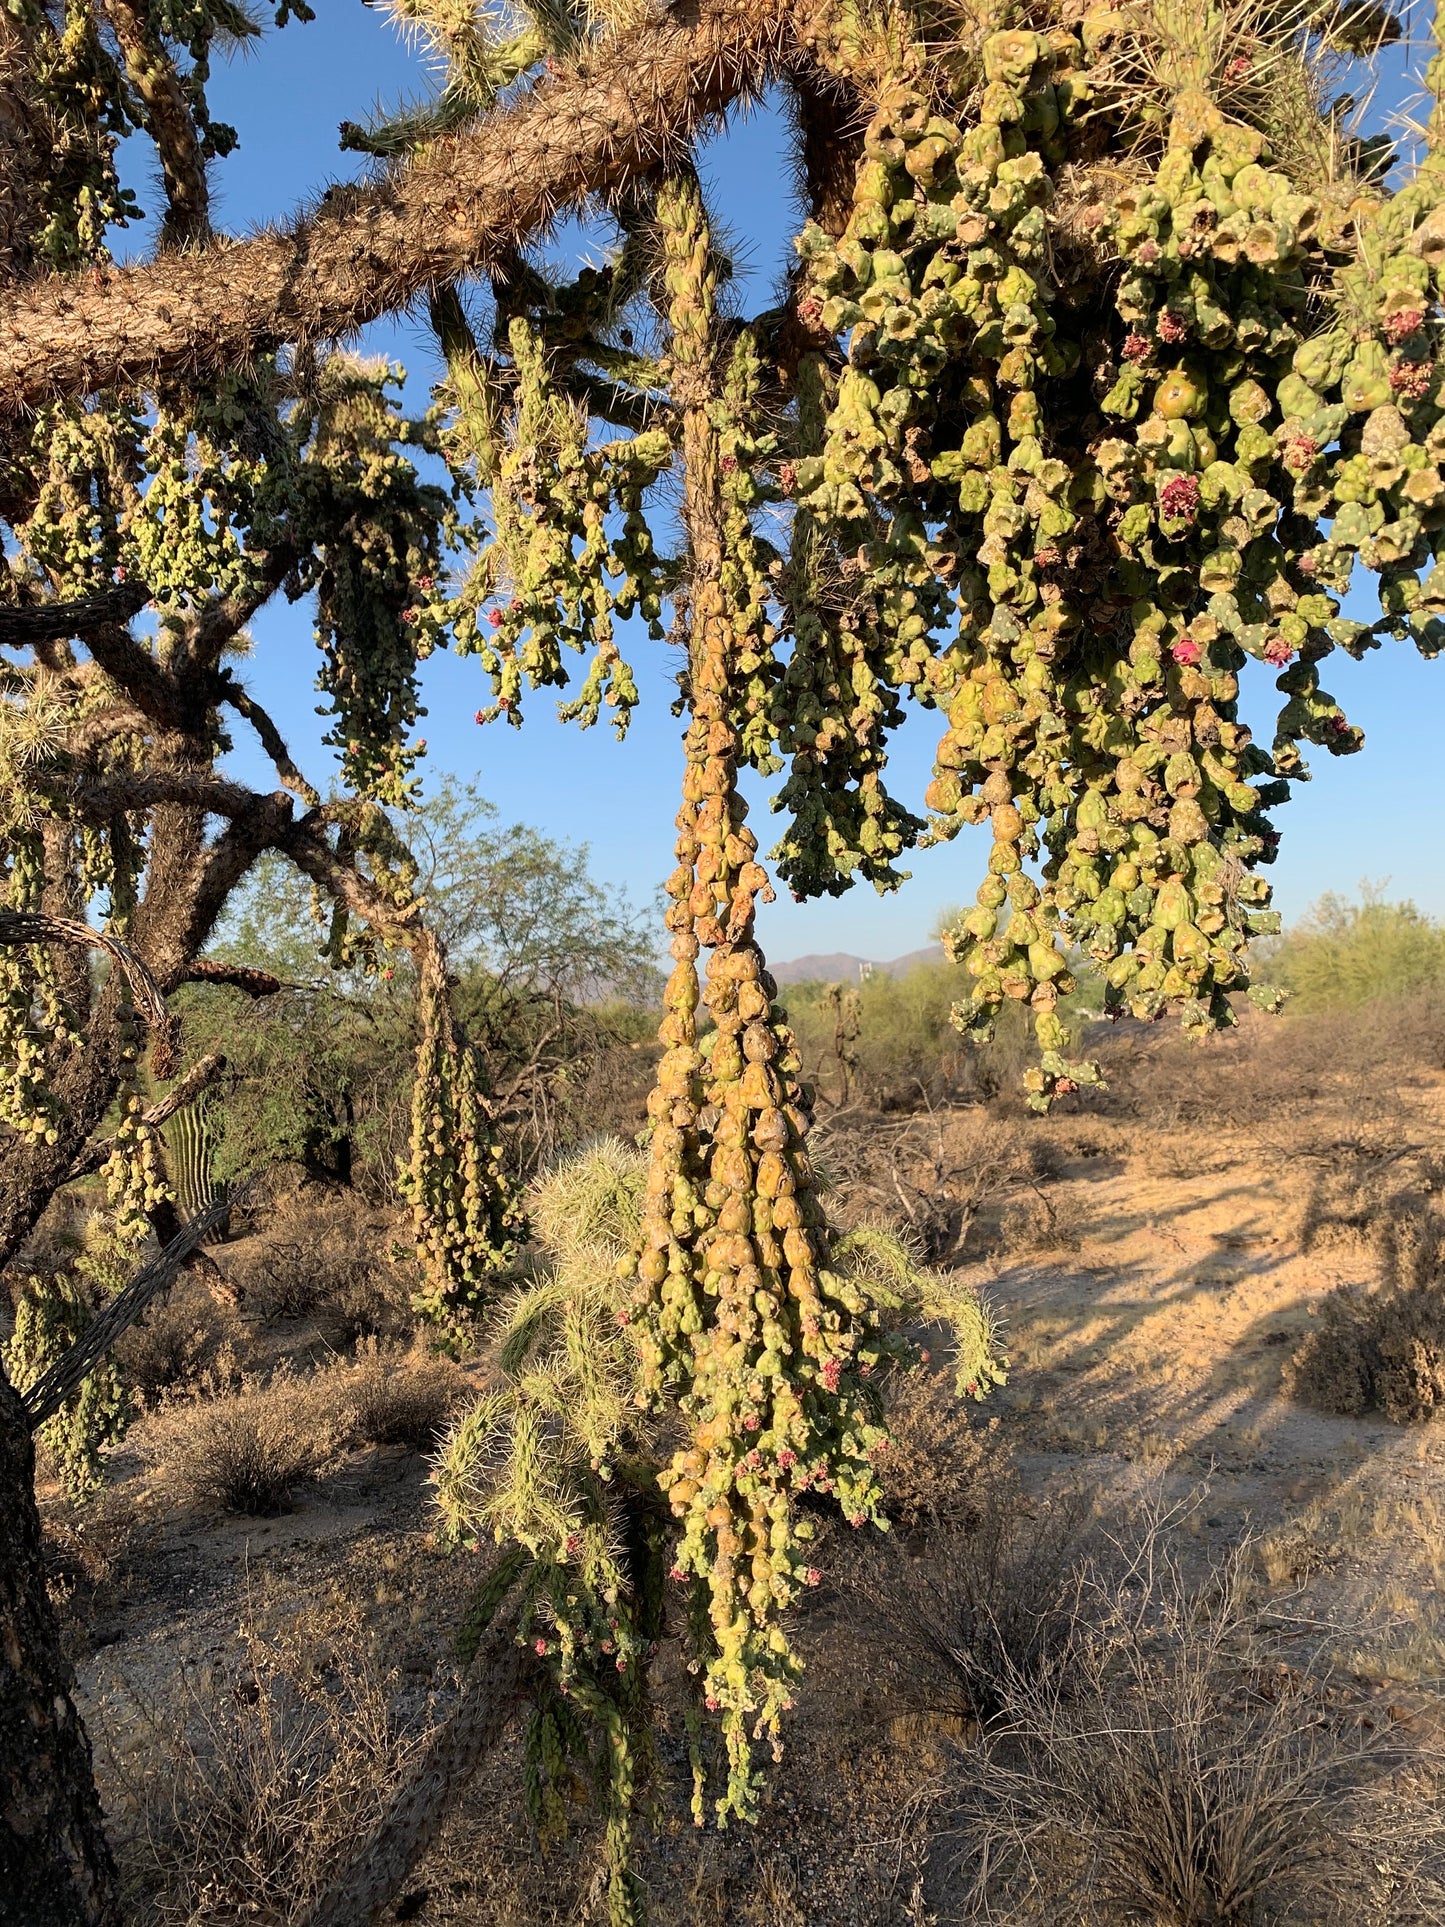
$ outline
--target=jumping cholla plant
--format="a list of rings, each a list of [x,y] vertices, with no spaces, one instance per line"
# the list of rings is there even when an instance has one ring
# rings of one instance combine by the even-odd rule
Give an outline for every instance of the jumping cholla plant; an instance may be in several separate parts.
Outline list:
[[[71,1270],[30,1277],[19,1295],[11,1337],[0,1346],[0,1364],[15,1388],[23,1394],[82,1337],[99,1307],[126,1283],[135,1257],[135,1241],[118,1232],[104,1214],[96,1213],[88,1220]],[[114,1359],[105,1357],[38,1432],[53,1459],[64,1491],[73,1503],[80,1503],[104,1483],[104,1450],[123,1436],[134,1410],[131,1391]]]
[[[668,1627],[666,1580],[686,1586],[680,1635],[701,1707],[721,1717],[732,1770],[715,1806],[720,1818],[751,1813],[756,1790],[749,1742],[760,1714],[773,1731],[801,1670],[781,1622],[781,1607],[821,1575],[805,1560],[814,1525],[804,1518],[778,1536],[767,1595],[746,1600],[778,1694],[757,1710],[746,1703],[750,1675],[736,1679],[734,1658],[673,1543],[678,1481],[658,1465],[668,1425],[650,1392],[652,1342],[633,1320],[633,1275],[650,1196],[648,1157],[617,1140],[602,1140],[561,1163],[533,1188],[528,1211],[542,1252],[536,1270],[496,1315],[497,1358],[507,1383],[480,1400],[451,1430],[435,1462],[436,1499],[450,1540],[474,1548],[493,1538],[504,1550],[467,1620],[470,1648],[515,1587],[520,1599],[519,1634],[547,1664],[527,1732],[527,1786],[530,1806],[544,1833],[559,1830],[574,1760],[598,1776],[605,1791],[610,1901],[614,1923],[640,1919],[640,1895],[629,1861],[638,1750],[646,1750],[648,1662]],[[864,1226],[833,1240],[827,1289],[870,1298],[869,1322],[879,1357],[903,1355],[896,1328],[906,1319],[939,1321],[953,1332],[959,1393],[980,1398],[1005,1375],[998,1333],[979,1299],[919,1265],[905,1242],[883,1226]],[[886,1446],[877,1391],[872,1389],[857,1402],[874,1456]],[[699,1719],[693,1718],[694,1818],[705,1818],[705,1776]],[[744,1423],[742,1476],[759,1471],[768,1442]],[[808,1470],[799,1459],[797,1489],[808,1489]]]
[[[314,883],[337,961],[409,951],[422,995],[414,1132],[405,1174],[432,1315],[450,1325],[487,1306],[522,1231],[494,1109],[460,1026],[404,836],[421,764],[419,664],[450,641],[491,683],[477,720],[518,725],[536,689],[561,689],[563,716],[625,730],[642,686],[622,653],[634,635],[676,644],[684,772],[666,920],[673,953],[644,1187],[620,1306],[629,1340],[538,1335],[550,1371],[628,1369],[662,1461],[645,1505],[683,1587],[699,1675],[730,1752],[723,1813],[751,1809],[754,1738],[773,1737],[796,1684],[783,1616],[811,1572],[800,1495],[833,1500],[855,1521],[879,1516],[877,1378],[890,1357],[875,1272],[847,1267],[807,1154],[811,1097],[754,928],[771,886],[741,793],[748,774],[779,778],[773,870],[798,898],[900,882],[905,855],[986,821],[994,843],[976,901],[946,940],[973,982],[955,1020],[982,1037],[1010,1001],[1031,1013],[1040,1054],[1026,1081],[1036,1109],[1098,1075],[1070,1049],[1059,1007],[1076,947],[1104,977],[1107,1008],[1209,1029],[1233,1022],[1253,936],[1270,932],[1271,813],[1307,775],[1306,748],[1352,753],[1362,738],[1320,682],[1329,654],[1445,643],[1441,294],[1445,291],[1445,53],[1437,20],[1425,122],[1400,146],[1353,132],[1345,83],[1400,28],[1376,0],[1148,0],[1117,12],[1068,0],[723,0],[477,11],[462,0],[393,0],[440,67],[436,99],[343,137],[379,175],[244,243],[213,234],[205,169],[233,140],[204,106],[211,48],[254,29],[231,5],[76,4],[62,33],[39,6],[6,13],[3,88],[28,162],[4,210],[0,385],[7,463],[0,770],[0,1119],[14,1135],[0,1180],[0,1258],[13,1253],[119,1100],[109,1171],[128,1222],[163,1209],[142,1095],[141,1022],[120,971],[98,980],[36,920],[101,900],[166,997],[193,972],[229,893],[263,852],[277,851]],[[793,270],[771,307],[743,316],[697,180],[691,143],[733,100],[772,85],[795,126],[804,212]],[[626,1453],[597,1433],[585,1585],[529,1581],[559,1679],[598,1682],[652,1622],[640,1565],[605,1530]],[[245,623],[276,594],[315,596],[319,672],[344,792],[325,802],[244,682]],[[407,302],[425,303],[445,373],[423,415],[402,413],[397,374],[325,346]],[[156,259],[116,270],[105,237],[134,213],[115,172],[116,141],[135,129],[157,147],[168,214]],[[938,712],[941,741],[923,818],[888,791],[888,742],[912,704]],[[524,253],[557,214],[579,210],[606,258],[571,276]],[[280,788],[253,793],[215,768],[234,721],[257,735]],[[1241,684],[1269,670],[1284,701],[1268,747],[1240,721]],[[1358,564],[1378,578],[1378,616],[1343,613]],[[539,1576],[561,1569],[554,1520],[530,1555]],[[159,1075],[175,1041],[163,1013],[147,1017]]]

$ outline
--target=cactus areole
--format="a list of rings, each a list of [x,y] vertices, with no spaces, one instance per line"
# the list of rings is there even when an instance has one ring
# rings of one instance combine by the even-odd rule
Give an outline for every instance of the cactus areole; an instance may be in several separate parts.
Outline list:
[[[526,1231],[483,1064],[460,1029],[405,837],[421,759],[418,665],[441,646],[478,658],[478,724],[519,726],[545,689],[573,722],[626,728],[640,697],[629,654],[674,649],[683,739],[662,1064],[650,1104],[647,1195],[620,1282],[639,1410],[669,1446],[631,1485],[649,1534],[665,1533],[702,1708],[725,1740],[717,1818],[753,1810],[757,1741],[777,1742],[800,1676],[786,1615],[813,1580],[803,1494],[859,1524],[879,1518],[877,1377],[896,1363],[866,1281],[839,1270],[806,1149],[810,1100],[754,927],[773,875],[799,899],[900,883],[906,861],[986,822],[993,840],[975,902],[944,939],[969,981],[955,1021],[983,1038],[1008,999],[1028,1007],[1039,1046],[1026,1094],[1037,1110],[1099,1075],[1073,1056],[1058,1007],[1080,953],[1104,979],[1108,1008],[1216,1030],[1250,992],[1249,939],[1271,931],[1272,818],[1316,752],[1350,754],[1363,740],[1321,681],[1330,654],[1445,644],[1445,372],[1445,57],[1436,25],[1426,118],[1408,151],[1354,131],[1330,88],[1399,31],[1374,1],[1149,0],[1115,11],[1064,0],[887,6],[747,0],[478,14],[435,0],[396,5],[446,66],[436,100],[344,136],[383,165],[287,227],[235,242],[211,231],[206,165],[232,143],[204,106],[210,41],[234,9],[78,3],[62,33],[40,7],[3,15],[0,105],[14,137],[0,219],[0,423],[5,455],[0,731],[0,1255],[11,1254],[117,1104],[105,1171],[121,1235],[167,1201],[141,1070],[178,1074],[166,1015],[31,931],[97,904],[165,997],[186,979],[230,892],[262,850],[286,855],[314,884],[337,962],[410,951],[420,998],[417,1083],[401,1189],[415,1216],[423,1312],[455,1330],[491,1301]],[[786,287],[764,313],[738,316],[689,145],[733,101],[769,85],[794,121],[805,210]],[[342,791],[324,802],[232,664],[244,623],[275,594],[315,597],[317,664]],[[65,1918],[110,1918],[110,1877],[72,1741],[55,1743],[51,1787],[6,1794],[6,1840],[79,1900]],[[426,411],[402,414],[393,372],[325,344],[423,296],[445,372]],[[132,214],[113,156],[131,130],[156,145],[167,214],[155,259],[115,269],[106,238]],[[915,805],[889,791],[889,738],[915,704],[937,715],[936,773]],[[562,211],[579,211],[601,245],[575,277],[533,266],[522,248]],[[258,735],[280,787],[254,794],[217,771],[232,717]],[[9,1647],[49,1639],[20,1524]],[[1239,720],[1242,685],[1269,676],[1283,699],[1268,743]],[[747,772],[775,781],[776,838],[762,849],[739,792]],[[642,1701],[636,1677],[593,1712],[614,1741]],[[613,1917],[634,1918],[641,1889],[617,1873]]]

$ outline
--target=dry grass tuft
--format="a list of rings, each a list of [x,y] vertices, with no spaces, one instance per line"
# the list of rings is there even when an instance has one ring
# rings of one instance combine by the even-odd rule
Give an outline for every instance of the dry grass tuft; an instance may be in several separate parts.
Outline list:
[[[432,1450],[455,1412],[474,1390],[465,1375],[452,1360],[416,1345],[406,1349],[372,1339],[364,1341],[354,1365],[346,1375],[345,1396],[350,1408],[352,1437],[359,1442],[408,1446],[418,1450]]]
[[[170,1408],[158,1422],[147,1447],[185,1503],[203,1510],[271,1516],[289,1508],[299,1488],[335,1466],[351,1431],[352,1416],[333,1372],[302,1379],[282,1370],[265,1385],[248,1380],[234,1396]]]
[[[1079,1610],[1080,1562],[1092,1528],[1091,1503],[1084,1491],[1067,1487],[1038,1502],[1027,1499],[1015,1470],[1000,1449],[978,1446],[964,1493],[953,1495],[951,1531],[937,1540],[925,1558],[891,1556],[871,1567],[861,1582],[860,1612],[887,1673],[887,1695],[898,1712],[974,1720],[996,1714],[1014,1681],[1031,1677],[1056,1649],[1066,1650],[1075,1637]]]
[[[151,1707],[131,1688],[104,1703],[99,1720],[100,1762],[111,1810],[129,1814],[113,1827],[129,1886],[145,1897],[145,1918],[162,1927],[282,1927],[303,1914],[377,1823],[422,1740],[425,1717],[402,1718],[397,1685],[359,1614],[342,1609],[298,1613],[290,1600],[283,1633],[264,1637],[248,1614],[238,1649],[216,1664],[181,1669],[176,1703]]]
[[[1135,1550],[1124,1572],[1083,1567],[1072,1637],[1046,1654],[1038,1668],[1005,1674],[999,1710],[983,1745],[962,1757],[959,1825],[966,1917],[1015,1923],[1130,1919],[1182,1927],[1426,1921],[1439,1903],[1441,1827],[1431,1764],[1407,1752],[1401,1735],[1369,1733],[1327,1687],[1250,1651],[1242,1552],[1217,1569],[1202,1589],[1192,1588],[1168,1551],[1160,1521]]]

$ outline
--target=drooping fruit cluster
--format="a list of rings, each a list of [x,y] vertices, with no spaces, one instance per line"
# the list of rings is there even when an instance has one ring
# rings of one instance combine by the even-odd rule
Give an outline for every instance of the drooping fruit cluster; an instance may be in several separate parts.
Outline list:
[[[413,1215],[422,1281],[415,1307],[440,1325],[448,1326],[485,1304],[525,1228],[524,1214],[505,1165],[503,1149],[489,1109],[481,1054],[462,1032],[453,1009],[443,948],[428,932],[415,944],[420,1030],[408,1159],[398,1176],[398,1187]]]
[[[957,1020],[984,1034],[1005,997],[1033,1006],[1043,1060],[1029,1080],[1036,1104],[1095,1072],[1066,1060],[1057,1007],[1075,943],[1105,975],[1109,1003],[1149,1017],[1170,1006],[1201,1028],[1233,1021],[1231,995],[1247,987],[1247,939],[1276,926],[1256,866],[1274,854],[1265,812],[1303,771],[1301,741],[1346,753],[1361,740],[1320,685],[1317,664],[1337,643],[1358,651],[1374,633],[1338,616],[1355,554],[1382,572],[1383,627],[1435,653],[1442,633],[1427,566],[1438,522],[1428,219],[1439,192],[1430,178],[1391,202],[1341,200],[1271,167],[1267,133],[1231,119],[1217,101],[1218,35],[1183,35],[1164,4],[1148,24],[1091,14],[1081,30],[993,32],[979,47],[982,87],[971,115],[939,116],[918,54],[884,93],[866,135],[849,225],[836,245],[815,227],[801,241],[826,329],[848,331],[848,353],[821,458],[799,468],[800,502],[834,521],[867,505],[890,517],[888,549],[914,531],[917,568],[949,578],[957,606],[957,639],[925,664],[920,691],[949,714],[929,800],[935,839],[988,820],[995,844],[977,904],[947,940],[975,981]],[[1116,50],[1143,27],[1155,39],[1155,151],[1147,178],[1106,187],[1101,130],[1148,129]],[[1270,753],[1237,720],[1238,675],[1250,655],[1280,667],[1285,704]],[[1343,305],[1350,320],[1318,335],[1319,316]]]
[[[634,1305],[647,1396],[674,1395],[692,1425],[692,1437],[658,1478],[681,1529],[672,1573],[696,1591],[706,1703],[720,1715],[731,1771],[718,1814],[749,1814],[755,1797],[752,1738],[776,1733],[799,1671],[780,1620],[813,1573],[806,1554],[811,1525],[796,1516],[796,1495],[814,1489],[834,1496],[855,1525],[876,1517],[880,1497],[872,1460],[885,1438],[858,1384],[884,1356],[863,1292],[828,1269],[828,1237],[804,1145],[808,1119],[796,1050],[753,933],[756,902],[771,895],[737,786],[742,742],[734,698],[743,648],[727,593],[729,531],[713,373],[713,273],[707,224],[694,182],[675,180],[658,198],[672,326],[673,384],[688,400],[683,429],[688,532],[692,557],[686,770],[667,920],[675,965],[665,993],[664,1058],[649,1108],[653,1136]],[[699,1047],[697,1013],[702,1000],[715,1026],[706,1051]],[[697,960],[710,952],[701,997]]]

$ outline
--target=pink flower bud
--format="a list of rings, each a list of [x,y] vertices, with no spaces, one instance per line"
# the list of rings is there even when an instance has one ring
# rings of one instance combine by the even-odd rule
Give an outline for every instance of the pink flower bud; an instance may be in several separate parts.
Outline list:
[[[1192,521],[1197,514],[1200,504],[1200,484],[1193,475],[1179,474],[1166,483],[1160,492],[1160,506],[1162,514],[1168,519]]]

